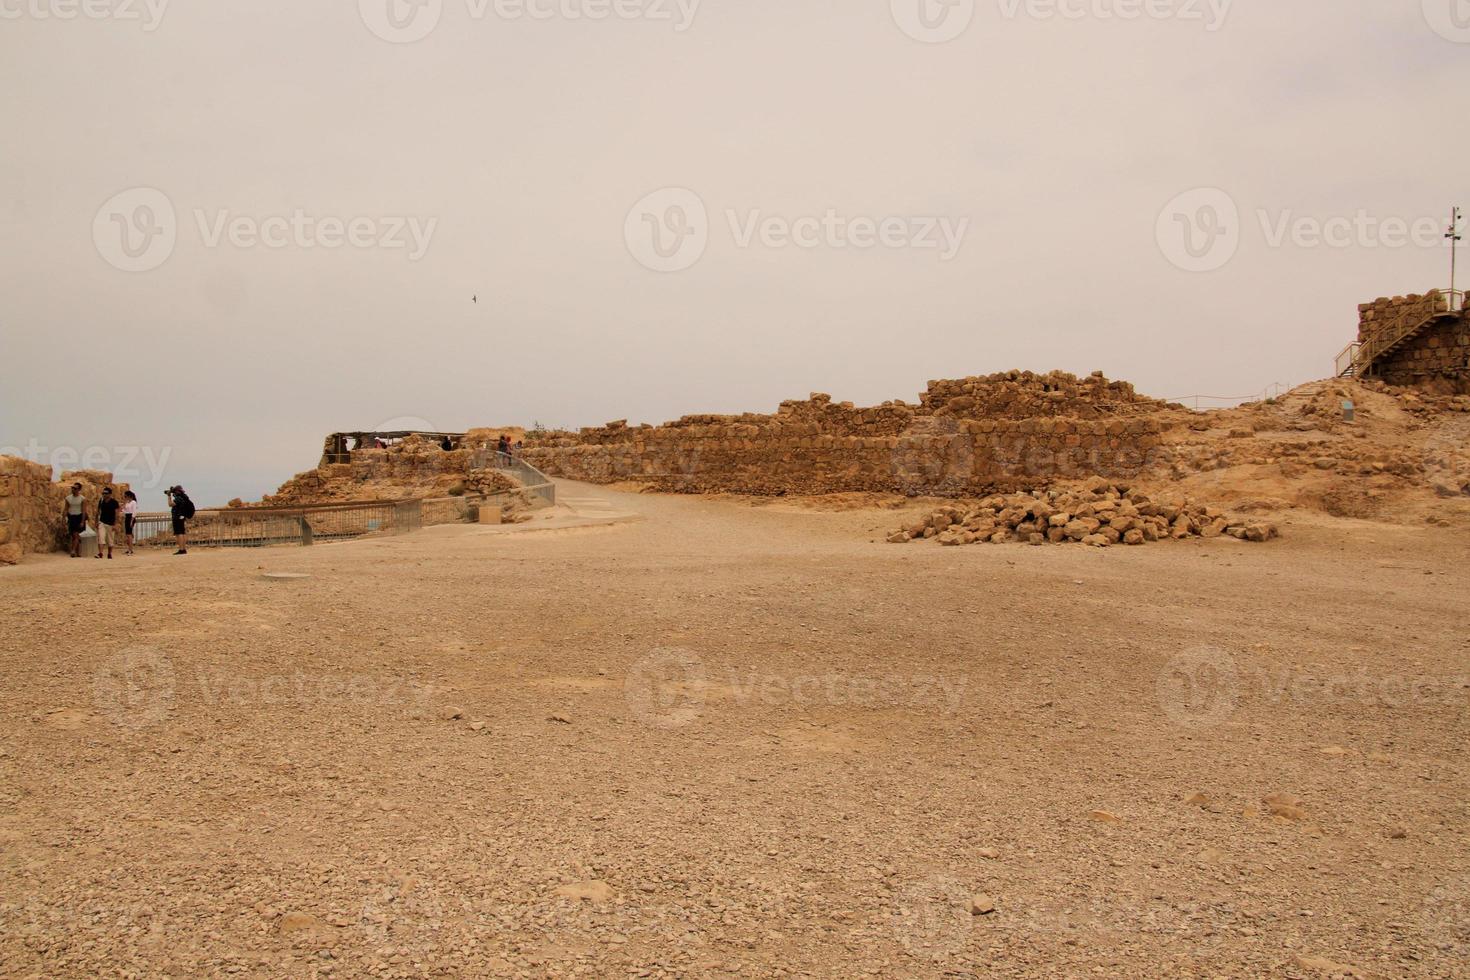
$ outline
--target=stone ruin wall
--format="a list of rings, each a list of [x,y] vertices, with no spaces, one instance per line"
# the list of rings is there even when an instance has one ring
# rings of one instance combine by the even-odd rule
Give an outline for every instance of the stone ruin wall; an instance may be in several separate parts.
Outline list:
[[[487,445],[479,438],[469,437],[483,431],[498,435],[498,430],[477,430],[464,438],[462,447],[447,452],[431,440],[413,436],[386,449],[364,448],[350,450],[350,463],[326,463],[332,440],[328,436],[323,462],[315,469],[299,473],[262,501],[261,506],[284,506],[379,499],[440,498],[458,494],[493,493],[517,488],[520,484],[493,466],[493,437]]]
[[[1463,312],[1459,317],[1437,322],[1406,342],[1374,367],[1374,376],[1392,385],[1421,388],[1444,394],[1470,394],[1470,316]],[[1365,343],[1380,333],[1395,331],[1421,322],[1433,313],[1447,309],[1447,298],[1437,290],[1427,294],[1378,299],[1359,307],[1360,319],[1358,342]]]
[[[51,468],[13,456],[0,456],[0,564],[16,564],[24,554],[51,550],[54,546],[54,521],[56,512],[52,506]]]
[[[804,401],[785,401],[775,415],[689,416],[667,425],[630,427],[623,421],[574,433],[552,433],[528,438],[524,458],[547,473],[592,483],[639,482],[667,492],[775,495],[866,491],[958,495],[1027,489],[1093,476],[1130,480],[1160,461],[1165,422],[1158,416],[1172,407],[1137,395],[1127,383],[1109,382],[1099,374],[1083,379],[1062,373],[1011,372],[990,377],[931,382],[918,407],[895,401],[864,409],[817,394]]]
[[[112,482],[112,474],[100,471],[86,470],[64,472],[58,481],[52,482],[51,467],[11,456],[0,456],[0,565],[17,564],[24,555],[64,550],[69,544],[65,523],[60,515],[63,501],[73,483],[82,483],[82,495],[87,501],[89,518],[94,522],[102,488],[111,485],[120,502],[129,484]]]

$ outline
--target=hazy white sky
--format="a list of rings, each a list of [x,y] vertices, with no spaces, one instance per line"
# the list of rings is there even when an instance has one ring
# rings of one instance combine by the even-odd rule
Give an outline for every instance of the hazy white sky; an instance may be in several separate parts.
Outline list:
[[[928,380],[1018,368],[1106,372],[1156,396],[1240,395],[1323,376],[1355,331],[1357,302],[1447,284],[1449,258],[1440,239],[1452,204],[1470,205],[1470,0],[773,0],[210,0],[0,0],[0,217],[0,447],[80,453],[128,470],[149,508],[163,503],[147,460],[167,460],[161,483],[184,482],[204,504],[257,496],[315,462],[324,433],[414,416],[451,431],[479,424],[658,422],[693,412],[765,411],[816,389],[863,404],[916,396]]]

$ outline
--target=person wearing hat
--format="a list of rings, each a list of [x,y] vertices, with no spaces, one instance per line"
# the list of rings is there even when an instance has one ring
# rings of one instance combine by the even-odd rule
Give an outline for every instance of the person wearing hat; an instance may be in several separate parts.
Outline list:
[[[64,498],[63,511],[70,539],[71,558],[80,558],[80,536],[86,525],[86,499],[81,495],[82,483],[74,483],[69,494]]]
[[[120,504],[114,496],[112,487],[103,487],[99,504],[96,528],[98,537],[96,558],[101,559],[104,546],[107,552],[106,556],[110,561],[113,557],[112,550],[117,537],[117,520]]]
[[[172,522],[172,529],[175,536],[178,550],[173,554],[178,555],[187,555],[187,520],[192,518],[196,512],[194,505],[181,486],[175,485],[167,491]]]

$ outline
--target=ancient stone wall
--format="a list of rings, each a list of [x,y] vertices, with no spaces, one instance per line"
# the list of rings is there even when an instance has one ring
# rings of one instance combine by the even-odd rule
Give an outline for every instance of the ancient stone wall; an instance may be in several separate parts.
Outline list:
[[[1370,303],[1360,304],[1359,309],[1360,320],[1358,340],[1361,344],[1380,334],[1395,331],[1422,321],[1443,304],[1444,300],[1436,290],[1426,294],[1411,294],[1407,296],[1381,297]]]
[[[1470,379],[1470,317],[1463,315],[1456,318],[1437,321],[1375,365],[1375,376],[1390,384],[1435,389],[1444,388],[1446,393],[1460,394],[1470,392],[1465,383]]]
[[[1160,461],[1165,404],[1138,396],[1127,384],[1109,383],[1098,374],[1084,380],[1060,372],[1047,375],[1013,372],[988,377],[933,382],[917,407],[894,401],[869,409],[832,401],[826,394],[783,403],[776,415],[688,416],[665,426],[629,427],[624,421],[573,433],[551,433],[529,440],[523,454],[529,463],[551,474],[598,484],[631,480],[672,492],[735,492],[766,495],[872,491],[959,495],[1030,488],[1087,476],[1130,478]]]
[[[1160,401],[1139,395],[1128,382],[1109,381],[1099,372],[1081,379],[1061,371],[1039,376],[1028,372],[1011,372],[1006,374],[930,382],[926,393],[921,396],[920,414],[966,418],[1016,418],[1063,417],[1087,419],[1154,413],[1165,407]]]
[[[1390,384],[1439,390],[1447,394],[1470,393],[1470,317],[1462,312],[1458,317],[1442,319],[1421,331],[1374,365],[1372,375]],[[1366,343],[1377,336],[1397,333],[1421,323],[1433,313],[1448,310],[1448,298],[1437,290],[1426,294],[1380,299],[1360,306],[1359,343]]]
[[[51,468],[12,456],[0,456],[0,565],[18,563],[24,554],[52,550],[54,543],[56,516],[59,512],[59,505],[53,505]]]
[[[492,449],[465,441],[464,448],[446,451],[433,441],[412,436],[386,449],[359,448],[350,452],[350,463],[324,463],[285,482],[275,494],[266,496],[262,502],[266,507],[382,499],[441,498],[460,493],[490,493],[519,487],[517,482],[493,466],[496,457]]]

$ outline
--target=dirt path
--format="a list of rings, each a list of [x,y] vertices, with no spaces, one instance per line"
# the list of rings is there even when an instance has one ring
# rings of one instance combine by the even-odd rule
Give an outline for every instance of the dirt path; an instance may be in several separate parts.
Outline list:
[[[1371,976],[1464,976],[1470,951],[1470,652],[1466,534],[1346,522],[1287,523],[1283,542],[1187,541],[1130,549],[886,546],[894,511],[802,512],[786,505],[640,495],[569,485],[562,492],[644,520],[510,535],[454,526],[396,538],[324,546],[93,561],[41,558],[0,574],[0,973],[9,976],[631,976],[1312,976],[1344,964]],[[266,570],[311,577],[268,582]]]

